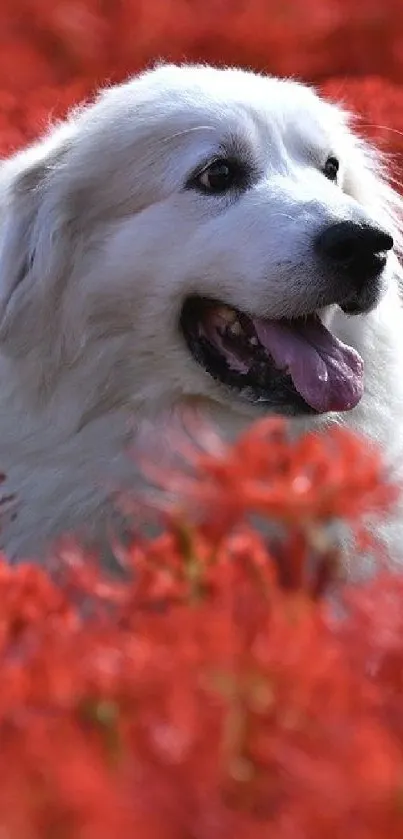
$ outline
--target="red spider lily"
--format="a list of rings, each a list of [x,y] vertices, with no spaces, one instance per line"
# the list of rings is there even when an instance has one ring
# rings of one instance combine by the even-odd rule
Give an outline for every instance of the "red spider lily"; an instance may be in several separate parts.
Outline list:
[[[167,530],[153,542],[136,540],[118,554],[127,578],[108,578],[88,554],[66,541],[49,569],[0,563],[0,835],[12,839],[111,839],[114,835],[156,839],[258,839],[341,839],[401,839],[403,835],[403,581],[383,568],[371,583],[350,588],[339,585],[344,558],[337,541],[348,531],[385,565],[363,520],[386,516],[397,495],[376,451],[339,427],[291,441],[284,423],[262,422],[230,447],[203,428],[204,450],[177,438],[180,462],[147,469],[169,498],[162,506]],[[159,57],[245,65],[273,73],[295,75],[320,84],[325,94],[362,113],[361,129],[392,153],[403,151],[403,7],[400,0],[371,0],[355,6],[345,0],[208,0],[73,0],[3,0],[0,9],[0,153],[9,153],[31,139],[106,80],[121,79]],[[2,499],[2,511],[12,511],[12,499]],[[251,526],[257,515],[262,526],[259,533]]]
[[[370,136],[386,141],[388,150],[401,151],[402,146],[400,133],[403,129],[403,96],[400,87],[403,65],[403,8],[400,0],[371,0],[353,7],[347,0],[285,0],[207,0],[155,0],[151,3],[140,0],[52,0],[3,0],[0,11],[0,151],[6,154],[47,128],[49,116],[57,118],[79,99],[87,97],[100,83],[123,78],[142,69],[158,58],[244,65],[275,74],[296,76],[319,84],[333,76],[335,80],[326,89],[337,98],[345,96],[353,110],[363,111]]]
[[[260,423],[231,447],[217,447],[217,455],[193,454],[195,499],[198,475],[204,507],[202,524],[172,521],[170,530],[153,542],[136,542],[124,553],[128,575],[125,581],[107,578],[85,553],[67,544],[57,553],[56,582],[47,571],[27,565],[14,569],[2,563],[0,581],[2,609],[0,669],[3,687],[0,700],[0,824],[9,839],[58,838],[108,839],[116,833],[156,839],[277,836],[281,839],[351,835],[364,839],[403,836],[402,788],[403,730],[400,711],[403,685],[402,579],[385,572],[365,587],[339,589],[336,614],[321,573],[324,545],[309,544],[310,558],[316,553],[319,579],[307,580],[284,542],[280,558],[243,519],[249,502],[294,528],[290,510],[295,503],[295,521],[310,519],[313,529],[342,514],[354,522],[370,510],[386,509],[392,498],[376,453],[341,428],[327,437],[290,442],[283,423]],[[222,522],[219,541],[209,538],[216,528],[216,507],[234,505],[238,491],[242,501]],[[291,482],[308,480],[303,505]],[[264,477],[275,493],[275,504],[264,490]],[[337,566],[337,545],[332,547]]]
[[[358,550],[373,548],[374,534],[361,526],[363,509],[380,520],[398,497],[398,490],[386,476],[378,451],[369,444],[364,450],[359,439],[336,425],[328,429],[324,438],[312,433],[291,441],[287,424],[280,420],[267,419],[256,423],[252,437],[249,433],[243,434],[233,446],[227,446],[207,429],[199,427],[197,436],[213,453],[203,453],[189,441],[181,444],[176,434],[173,450],[182,454],[182,468],[171,467],[163,451],[157,450],[158,465],[150,463],[149,447],[145,448],[148,459],[146,475],[164,491],[162,505],[165,513],[184,521],[184,507],[188,518],[198,521],[201,530],[213,545],[236,524],[253,516],[279,526],[282,537],[275,551],[280,567],[290,568],[290,556],[294,563],[292,576],[306,574],[312,550],[323,557],[320,566],[323,573],[333,564],[333,547],[328,535],[329,524],[339,519],[349,526]],[[284,551],[289,560],[284,565],[280,558]],[[153,503],[157,504],[156,496],[152,495]]]

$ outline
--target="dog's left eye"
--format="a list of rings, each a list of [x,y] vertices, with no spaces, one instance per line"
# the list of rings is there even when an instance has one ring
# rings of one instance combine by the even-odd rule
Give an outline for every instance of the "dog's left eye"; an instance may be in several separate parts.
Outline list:
[[[222,194],[239,185],[243,174],[239,165],[236,161],[232,161],[228,159],[220,158],[212,162],[196,175],[192,178],[191,185],[204,193],[213,194]]]
[[[327,160],[322,170],[324,175],[331,181],[336,182],[339,169],[339,162],[337,158],[331,155]]]

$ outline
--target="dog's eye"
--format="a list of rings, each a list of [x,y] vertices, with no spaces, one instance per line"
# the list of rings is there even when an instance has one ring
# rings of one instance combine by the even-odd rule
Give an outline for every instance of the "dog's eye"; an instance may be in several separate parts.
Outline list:
[[[323,169],[323,175],[331,181],[336,182],[339,169],[339,161],[334,156],[330,156],[327,160]]]
[[[239,184],[241,172],[239,166],[235,163],[237,162],[222,158],[224,159],[218,159],[212,162],[200,172],[196,176],[193,180],[193,185],[197,188],[205,193],[216,194],[222,194]]]

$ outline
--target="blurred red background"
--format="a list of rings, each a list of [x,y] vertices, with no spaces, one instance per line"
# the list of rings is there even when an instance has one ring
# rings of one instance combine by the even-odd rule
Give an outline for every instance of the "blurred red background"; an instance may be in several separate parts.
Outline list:
[[[358,516],[361,500],[386,512],[389,489],[370,451],[347,437],[338,453],[308,437],[297,454],[276,433],[276,448],[264,450],[258,428],[225,463],[204,472],[211,512],[199,533],[177,527],[152,548],[134,545],[135,585],[105,583],[84,557],[69,554],[75,571],[62,593],[41,569],[0,563],[0,679],[0,839],[131,839],[213,839],[218,837],[296,839],[403,839],[403,654],[402,577],[381,576],[368,587],[345,594],[346,621],[338,623],[320,599],[336,568],[334,545],[323,548],[323,521]],[[9,153],[40,133],[50,121],[102,83],[121,79],[161,58],[242,65],[275,74],[290,75],[312,82],[362,115],[362,129],[399,159],[403,152],[403,0],[325,0],[0,0],[0,154]],[[271,500],[279,522],[291,522],[288,540],[270,560],[254,534],[246,530],[233,542],[224,529],[243,506],[259,498],[251,474],[267,462],[273,471],[261,498]],[[311,508],[297,507],[290,488],[298,469],[320,481],[308,485]],[[108,607],[87,624],[82,619],[89,591]],[[314,569],[316,550],[318,571],[310,590],[305,583],[306,556]],[[217,553],[216,530],[219,517],[225,532]],[[322,510],[321,482],[328,482]]]
[[[87,95],[100,83],[123,78],[160,58],[175,60],[201,60],[221,64],[238,64],[281,75],[292,75],[320,85],[333,98],[341,99],[363,116],[362,129],[392,152],[403,153],[403,27],[403,0],[322,0],[0,0],[0,153],[7,153],[44,129],[50,117],[62,115],[70,104]]]

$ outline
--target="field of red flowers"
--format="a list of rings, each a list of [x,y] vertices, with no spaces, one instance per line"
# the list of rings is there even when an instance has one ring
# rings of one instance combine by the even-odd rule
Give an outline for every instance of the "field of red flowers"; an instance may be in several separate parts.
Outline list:
[[[87,95],[100,83],[125,77],[159,58],[178,60],[186,59],[241,64],[276,74],[297,76],[323,86],[328,94],[344,100],[363,115],[363,129],[395,152],[403,151],[403,107],[403,5],[401,0],[367,0],[355,4],[349,0],[51,0],[2,0],[0,7],[0,154],[16,147],[38,133],[48,122],[50,112],[55,116],[63,113],[70,104]]]
[[[170,511],[165,532],[153,542],[136,541],[118,555],[127,579],[109,579],[78,549],[66,543],[51,568],[0,566],[0,826],[6,839],[107,839],[118,835],[145,839],[343,839],[400,839],[403,835],[403,608],[403,579],[381,570],[372,583],[351,588],[342,585],[333,524],[350,525],[359,549],[376,550],[363,526],[363,513],[384,517],[396,497],[376,452],[339,428],[322,439],[312,434],[292,444],[281,421],[263,421],[227,450],[217,439],[211,455],[187,448],[186,473],[161,471],[160,480],[183,498],[182,511]],[[268,542],[251,528],[250,514],[276,525],[276,537]]]
[[[292,444],[282,423],[262,422],[228,450],[216,440],[214,454],[187,452],[193,470],[159,476],[180,491],[183,506],[167,513],[165,533],[153,542],[136,541],[118,555],[127,575],[125,581],[103,575],[93,559],[71,545],[62,546],[51,568],[0,566],[0,837],[6,839],[112,839],[116,836],[151,839],[403,839],[403,577],[392,576],[364,525],[366,512],[383,517],[396,499],[376,451],[338,429],[324,440],[308,436]],[[212,0],[0,0],[0,155],[20,147],[101,83],[126,77],[158,58],[234,63],[309,80],[361,114],[361,129],[398,159],[403,150],[403,0]],[[354,532],[357,551],[373,552],[380,570],[372,581],[352,588],[343,584],[338,535],[347,526]],[[251,516],[272,522],[270,543],[252,529]]]

